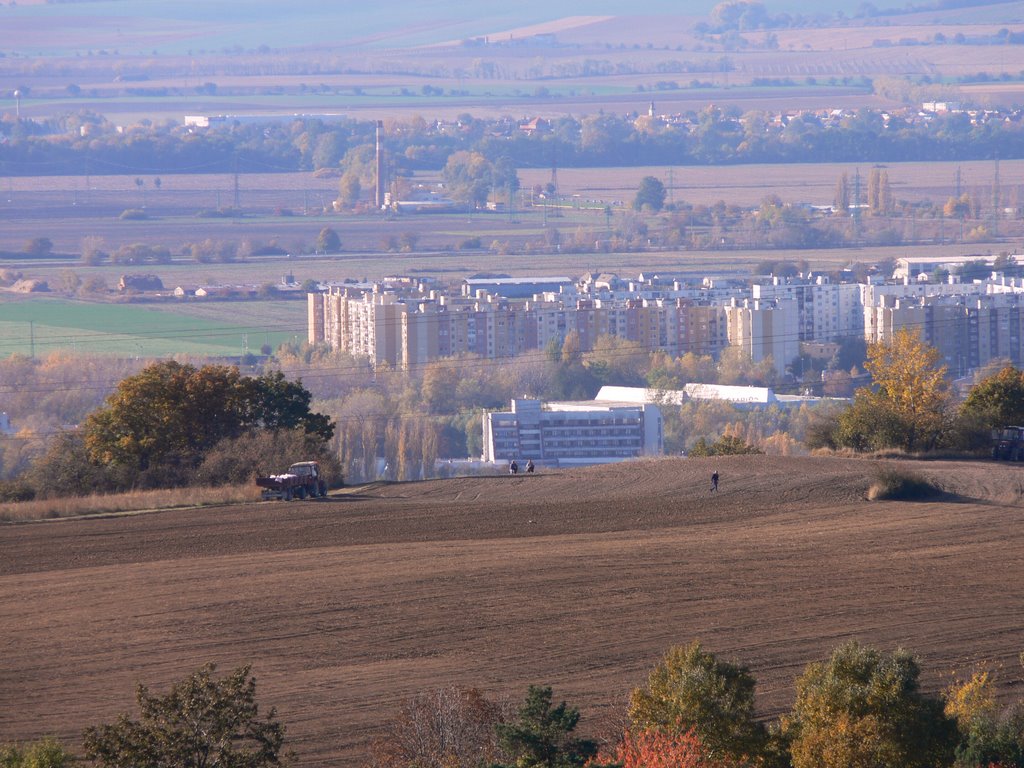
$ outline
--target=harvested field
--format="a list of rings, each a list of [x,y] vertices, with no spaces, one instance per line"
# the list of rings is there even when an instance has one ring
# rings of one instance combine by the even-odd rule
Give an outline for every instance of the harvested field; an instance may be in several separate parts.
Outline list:
[[[1019,612],[1024,596],[1024,535],[1020,468],[981,462],[914,463],[913,470],[939,480],[951,496],[939,503],[867,502],[863,498],[878,462],[854,459],[755,457],[668,459],[512,478],[502,476],[369,486],[319,501],[263,504],[0,527],[0,614],[6,646],[0,666],[0,735],[21,741],[53,733],[79,750],[81,729],[132,708],[134,685],[141,680],[157,691],[209,660],[224,669],[251,662],[263,706],[277,706],[301,765],[320,766],[360,760],[374,731],[402,697],[446,684],[478,686],[493,695],[519,699],[530,683],[545,683],[582,710],[584,731],[603,732],[624,712],[626,696],[670,645],[698,639],[717,654],[749,664],[759,683],[760,710],[770,718],[791,705],[793,680],[806,665],[852,637],[888,650],[902,644],[920,654],[926,686],[934,690],[979,659],[1003,665],[1003,696],[1022,695],[1016,656],[1024,644]],[[708,496],[706,482],[713,468],[722,474],[721,494]]]

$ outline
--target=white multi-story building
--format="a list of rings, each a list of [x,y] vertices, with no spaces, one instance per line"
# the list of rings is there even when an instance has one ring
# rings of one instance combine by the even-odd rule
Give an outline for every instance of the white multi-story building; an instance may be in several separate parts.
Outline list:
[[[483,417],[483,461],[491,463],[524,462],[530,459],[536,463],[558,466],[612,463],[640,457],[661,455],[663,451],[663,429],[660,409],[653,404],[594,402],[543,404],[539,399],[513,399],[510,411],[485,413]]]
[[[798,309],[800,341],[827,341],[859,334],[863,329],[863,318],[860,285],[850,283],[832,283],[822,276],[812,280],[784,280],[776,277],[769,283],[751,285],[751,298],[760,300],[791,299],[796,302]]]
[[[777,373],[783,376],[787,365],[799,356],[799,317],[797,301],[790,299],[764,301],[746,299],[741,302],[733,300],[725,309],[727,319],[729,344],[743,350],[754,363],[770,357]]]

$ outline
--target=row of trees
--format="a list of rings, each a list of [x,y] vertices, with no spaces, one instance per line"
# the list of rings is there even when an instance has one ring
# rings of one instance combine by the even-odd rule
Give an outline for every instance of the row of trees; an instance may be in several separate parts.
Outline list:
[[[1024,701],[998,706],[995,676],[985,667],[951,684],[938,696],[921,690],[919,663],[903,648],[887,654],[854,641],[837,648],[827,660],[809,664],[797,681],[794,707],[776,722],[767,723],[756,716],[756,681],[747,667],[718,659],[698,643],[670,648],[644,684],[631,693],[624,731],[604,742],[576,734],[581,712],[564,701],[556,704],[551,687],[531,686],[517,709],[489,699],[477,689],[444,688],[407,699],[395,711],[372,746],[369,764],[373,768],[815,768],[1007,768],[1024,766]],[[255,698],[255,680],[245,666],[220,679],[209,664],[159,696],[140,685],[137,692],[138,720],[124,713],[115,722],[86,728],[83,741],[84,758],[98,768],[125,768],[129,766],[266,768],[288,764],[294,758],[285,748],[286,731],[273,709],[261,717]],[[25,747],[0,746],[2,768],[67,768],[75,759],[61,744],[49,739]]]
[[[276,350],[265,374],[237,378],[249,387],[268,388],[282,376],[310,397],[299,405],[328,417],[335,428],[329,442],[315,429],[308,439],[304,425],[268,428],[230,419],[231,430],[193,436],[184,428],[208,430],[187,396],[156,398],[154,403],[183,408],[183,414],[166,418],[167,435],[125,438],[118,449],[136,452],[138,445],[153,446],[154,453],[138,453],[134,465],[124,462],[97,469],[98,454],[89,455],[82,435],[91,433],[113,402],[105,399],[114,392],[122,419],[127,399],[150,397],[151,389],[197,380],[235,378],[222,366],[203,366],[197,363],[161,363],[153,370],[145,360],[54,353],[31,357],[16,354],[0,360],[0,390],[16,434],[0,438],[0,479],[23,481],[3,493],[57,493],[87,479],[99,490],[162,482],[246,482],[244,467],[290,463],[287,452],[336,456],[345,477],[355,480],[376,479],[385,463],[389,479],[409,479],[432,475],[436,460],[479,455],[482,451],[481,410],[507,408],[511,398],[527,392],[547,400],[593,397],[602,384],[646,385],[659,389],[677,389],[689,381],[773,385],[776,376],[770,364],[754,364],[732,349],[717,361],[708,356],[689,354],[676,358],[609,337],[600,339],[592,352],[580,353],[578,337],[571,335],[562,346],[508,360],[483,360],[469,356],[435,361],[411,373],[371,367],[365,358],[297,343]],[[812,420],[811,408],[741,411],[720,403],[664,407],[666,449],[674,454],[691,448],[700,438],[711,444],[725,433],[769,451],[793,452]],[[198,449],[188,455],[164,455],[163,450],[186,443]],[[249,457],[232,469],[230,459],[241,450]],[[84,425],[74,433],[63,434],[63,426]],[[139,429],[148,433],[153,425],[140,420]],[[221,395],[228,388],[209,386]],[[294,435],[295,443],[286,441],[283,435]],[[141,405],[141,414],[156,416]]]
[[[142,361],[123,361],[120,384],[110,382],[110,366],[96,359],[54,354],[37,360],[15,355],[0,362],[0,380],[12,422],[36,426],[0,441],[0,468],[5,478],[22,480],[11,493],[53,495],[194,483],[246,483],[254,471],[290,463],[297,454],[316,459],[351,480],[428,478],[447,465],[443,461],[482,453],[481,411],[506,408],[511,399],[526,392],[545,400],[590,399],[603,384],[644,386],[657,390],[677,390],[691,382],[772,386],[778,383],[770,360],[755,364],[737,349],[727,349],[718,359],[690,353],[679,357],[645,351],[636,344],[610,337],[600,338],[591,352],[581,353],[578,338],[573,334],[543,352],[507,360],[486,360],[469,356],[434,361],[412,372],[373,369],[365,359],[303,344],[287,345],[278,351],[273,372],[243,377],[236,368],[165,361],[140,368]],[[727,403],[690,401],[662,406],[666,453],[700,455],[760,451],[786,455],[810,448],[920,452],[943,450],[978,454],[989,450],[991,429],[1024,421],[1024,372],[1003,362],[989,366],[962,404],[955,401],[936,351],[910,331],[900,331],[890,343],[870,345],[865,364],[872,384],[858,389],[851,404],[739,410]],[[840,349],[833,363],[857,370],[857,360]],[[848,383],[853,379],[839,366],[834,376]],[[75,431],[61,431],[61,424],[81,424]]]
[[[688,353],[678,358],[612,337],[601,337],[591,352],[580,352],[578,337],[571,333],[561,345],[510,360],[486,360],[470,356],[434,361],[410,373],[373,367],[363,358],[303,344],[288,344],[277,351],[273,372],[246,378],[233,368],[166,361],[141,368],[141,360],[120,363],[121,382],[111,381],[109,363],[77,356],[10,357],[0,362],[0,385],[7,393],[7,410],[14,424],[35,426],[0,442],[0,469],[5,479],[22,478],[17,493],[54,494],[176,484],[246,482],[254,470],[287,463],[297,454],[319,459],[354,482],[384,477],[402,480],[433,476],[443,461],[482,453],[481,411],[501,408],[525,392],[546,400],[591,399],[603,384],[644,386],[657,390],[677,390],[691,382],[775,386],[780,383],[769,360],[754,364],[736,348],[727,349],[718,358]],[[962,406],[955,406],[935,351],[908,333],[898,335],[892,345],[873,345],[866,364],[874,385],[858,391],[852,407],[831,406],[738,410],[726,402],[663,403],[665,452],[704,455],[756,450],[787,454],[814,447],[924,451],[940,448],[975,451],[987,448],[990,428],[1024,420],[1024,374],[1011,367],[983,378]],[[859,354],[840,345],[831,380],[852,381],[843,368],[857,369]],[[76,431],[62,432],[62,424],[81,424]],[[817,378],[808,360],[805,372]]]
[[[1004,767],[1024,765],[1024,700],[1003,708],[997,706],[994,676],[984,668],[950,686],[938,697],[921,691],[919,664],[912,654],[899,648],[890,655],[852,641],[836,649],[827,660],[810,664],[796,682],[796,700],[790,712],[771,724],[757,718],[755,703],[756,682],[747,667],[720,660],[696,643],[671,648],[650,674],[646,684],[631,692],[625,731],[603,743],[575,736],[580,713],[563,702],[553,707],[551,688],[531,687],[524,703],[515,713],[506,712],[474,691],[448,690],[408,700],[375,744],[373,766],[379,768],[505,765],[524,767],[618,766],[624,768],[849,768],[859,766],[879,768]]]
[[[966,113],[941,114],[928,121],[909,121],[864,108],[836,124],[826,124],[813,114],[802,115],[777,129],[767,113],[711,107],[685,115],[686,122],[664,123],[608,113],[577,118],[566,115],[553,122],[550,130],[526,135],[510,117],[484,121],[467,114],[458,117],[458,130],[439,129],[420,118],[390,124],[384,142],[393,171],[440,170],[459,152],[479,153],[488,163],[518,167],[549,167],[554,157],[562,167],[751,163],[929,161],[1024,157],[1024,132],[1017,121],[994,121],[974,125]],[[38,175],[41,169],[54,174],[122,173],[128,167],[166,175],[185,167],[213,173],[332,169],[352,172],[345,183],[351,196],[355,184],[364,190],[373,166],[374,121],[298,119],[288,124],[238,125],[191,134],[179,125],[139,126],[121,134],[102,116],[88,113],[42,122],[22,119],[0,123],[0,167],[5,175]]]
[[[873,384],[856,390],[852,407],[820,419],[809,431],[807,441],[809,447],[845,448],[865,452],[887,449],[915,452],[943,450],[977,452],[989,449],[992,429],[1024,422],[1024,372],[1005,361],[996,361],[983,372],[963,402],[956,402],[939,351],[925,343],[916,332],[901,328],[890,341],[870,344],[865,365]]]

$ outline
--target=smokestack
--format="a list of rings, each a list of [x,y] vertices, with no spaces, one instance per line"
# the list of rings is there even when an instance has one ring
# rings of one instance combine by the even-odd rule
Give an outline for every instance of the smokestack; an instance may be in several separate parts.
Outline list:
[[[378,120],[376,124],[376,154],[375,158],[376,162],[375,199],[376,206],[379,211],[384,207],[384,170],[382,141],[383,121]]]

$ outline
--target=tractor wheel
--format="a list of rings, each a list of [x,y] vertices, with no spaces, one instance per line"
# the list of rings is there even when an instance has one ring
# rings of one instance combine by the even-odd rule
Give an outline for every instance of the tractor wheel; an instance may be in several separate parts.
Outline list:
[[[296,490],[296,495],[299,500],[305,499],[306,495],[306,488],[303,486],[299,486]]]
[[[292,489],[289,488],[284,491],[283,496],[283,500],[286,501],[291,501],[292,499]]]
[[[320,480],[318,484],[319,495],[326,498],[328,489],[326,481]]]

